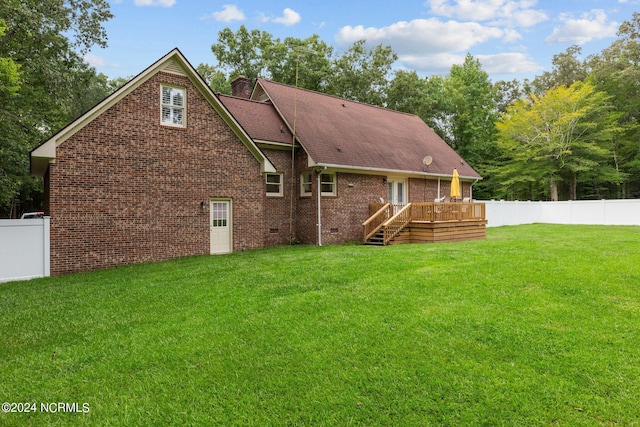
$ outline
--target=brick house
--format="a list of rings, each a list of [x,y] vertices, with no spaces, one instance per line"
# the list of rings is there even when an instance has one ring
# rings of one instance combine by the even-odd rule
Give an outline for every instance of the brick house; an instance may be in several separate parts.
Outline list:
[[[426,201],[448,194],[454,167],[459,171],[463,198],[471,196],[472,184],[481,177],[418,117],[260,79],[255,84],[242,77],[233,82],[233,96],[214,94],[179,50],[175,49],[31,152],[31,174],[45,178],[45,212],[51,216],[51,269],[52,275],[201,254],[222,253],[289,243],[292,239],[307,244],[332,243],[362,240],[362,224],[369,216],[369,204],[385,201],[398,204]],[[427,167],[422,160],[428,156],[432,161]]]

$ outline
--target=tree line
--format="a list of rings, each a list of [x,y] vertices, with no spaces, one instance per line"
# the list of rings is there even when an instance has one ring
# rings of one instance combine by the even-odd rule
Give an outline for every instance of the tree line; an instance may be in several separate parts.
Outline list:
[[[447,75],[420,77],[416,71],[392,69],[398,55],[388,46],[367,47],[365,39],[357,42],[340,54],[316,35],[303,39],[288,37],[281,41],[267,32],[240,27],[236,32],[224,28],[211,48],[217,64],[199,64],[197,70],[215,92],[230,93],[230,82],[240,74],[255,80],[258,76],[345,98],[418,115],[485,178],[473,187],[476,198],[493,198],[545,200],[640,197],[640,14],[621,24],[616,40],[599,54],[580,59],[581,50],[576,45],[554,56],[551,70],[529,81],[491,81],[478,60],[468,53],[463,64],[453,65]],[[29,176],[29,152],[126,82],[127,78],[110,79],[85,63],[81,57],[93,46],[107,46],[107,36],[103,24],[112,17],[107,0],[57,0],[46,2],[31,0],[0,0],[0,187],[0,217],[17,216],[21,212],[42,207],[42,181]]]

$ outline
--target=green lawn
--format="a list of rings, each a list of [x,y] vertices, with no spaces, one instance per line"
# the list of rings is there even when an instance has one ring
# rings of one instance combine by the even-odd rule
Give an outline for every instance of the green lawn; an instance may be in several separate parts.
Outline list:
[[[488,229],[486,241],[384,247],[358,246],[280,247],[221,256],[204,256],[61,277],[0,284],[0,402],[36,403],[36,413],[0,413],[0,425],[257,425],[471,426],[476,425],[567,426],[638,425],[640,418],[640,227],[531,225]],[[42,413],[41,403],[59,403],[86,413]]]

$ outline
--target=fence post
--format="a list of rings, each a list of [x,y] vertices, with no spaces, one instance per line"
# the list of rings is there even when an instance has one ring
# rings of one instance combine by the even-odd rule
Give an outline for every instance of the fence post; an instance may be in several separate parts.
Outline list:
[[[50,219],[49,215],[44,217],[43,236],[43,252],[44,250],[43,257],[43,271],[44,277],[50,277]]]

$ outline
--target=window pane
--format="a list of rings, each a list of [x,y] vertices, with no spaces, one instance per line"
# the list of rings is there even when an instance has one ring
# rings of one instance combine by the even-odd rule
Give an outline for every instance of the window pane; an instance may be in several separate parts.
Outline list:
[[[321,192],[324,193],[329,193],[334,194],[335,192],[335,174],[322,174],[321,177]]]
[[[403,204],[404,202],[403,195],[404,197],[403,182],[398,182],[397,185],[397,203],[399,204]]]
[[[183,98],[182,91],[175,89],[173,89],[174,94],[173,99],[173,105],[178,106],[182,106],[183,104]]]
[[[163,87],[162,90],[162,103],[165,104],[171,104],[171,88]]]
[[[168,107],[162,107],[162,122],[165,123],[171,123],[171,109]]]
[[[216,202],[212,203],[211,207],[212,227],[226,227],[228,220],[228,212],[227,207],[228,207],[227,203],[223,202]]]
[[[173,111],[173,123],[176,124],[182,124],[182,119],[183,113],[182,109],[174,108]]]
[[[280,183],[280,175],[270,174],[268,174],[266,178],[267,183]]]

